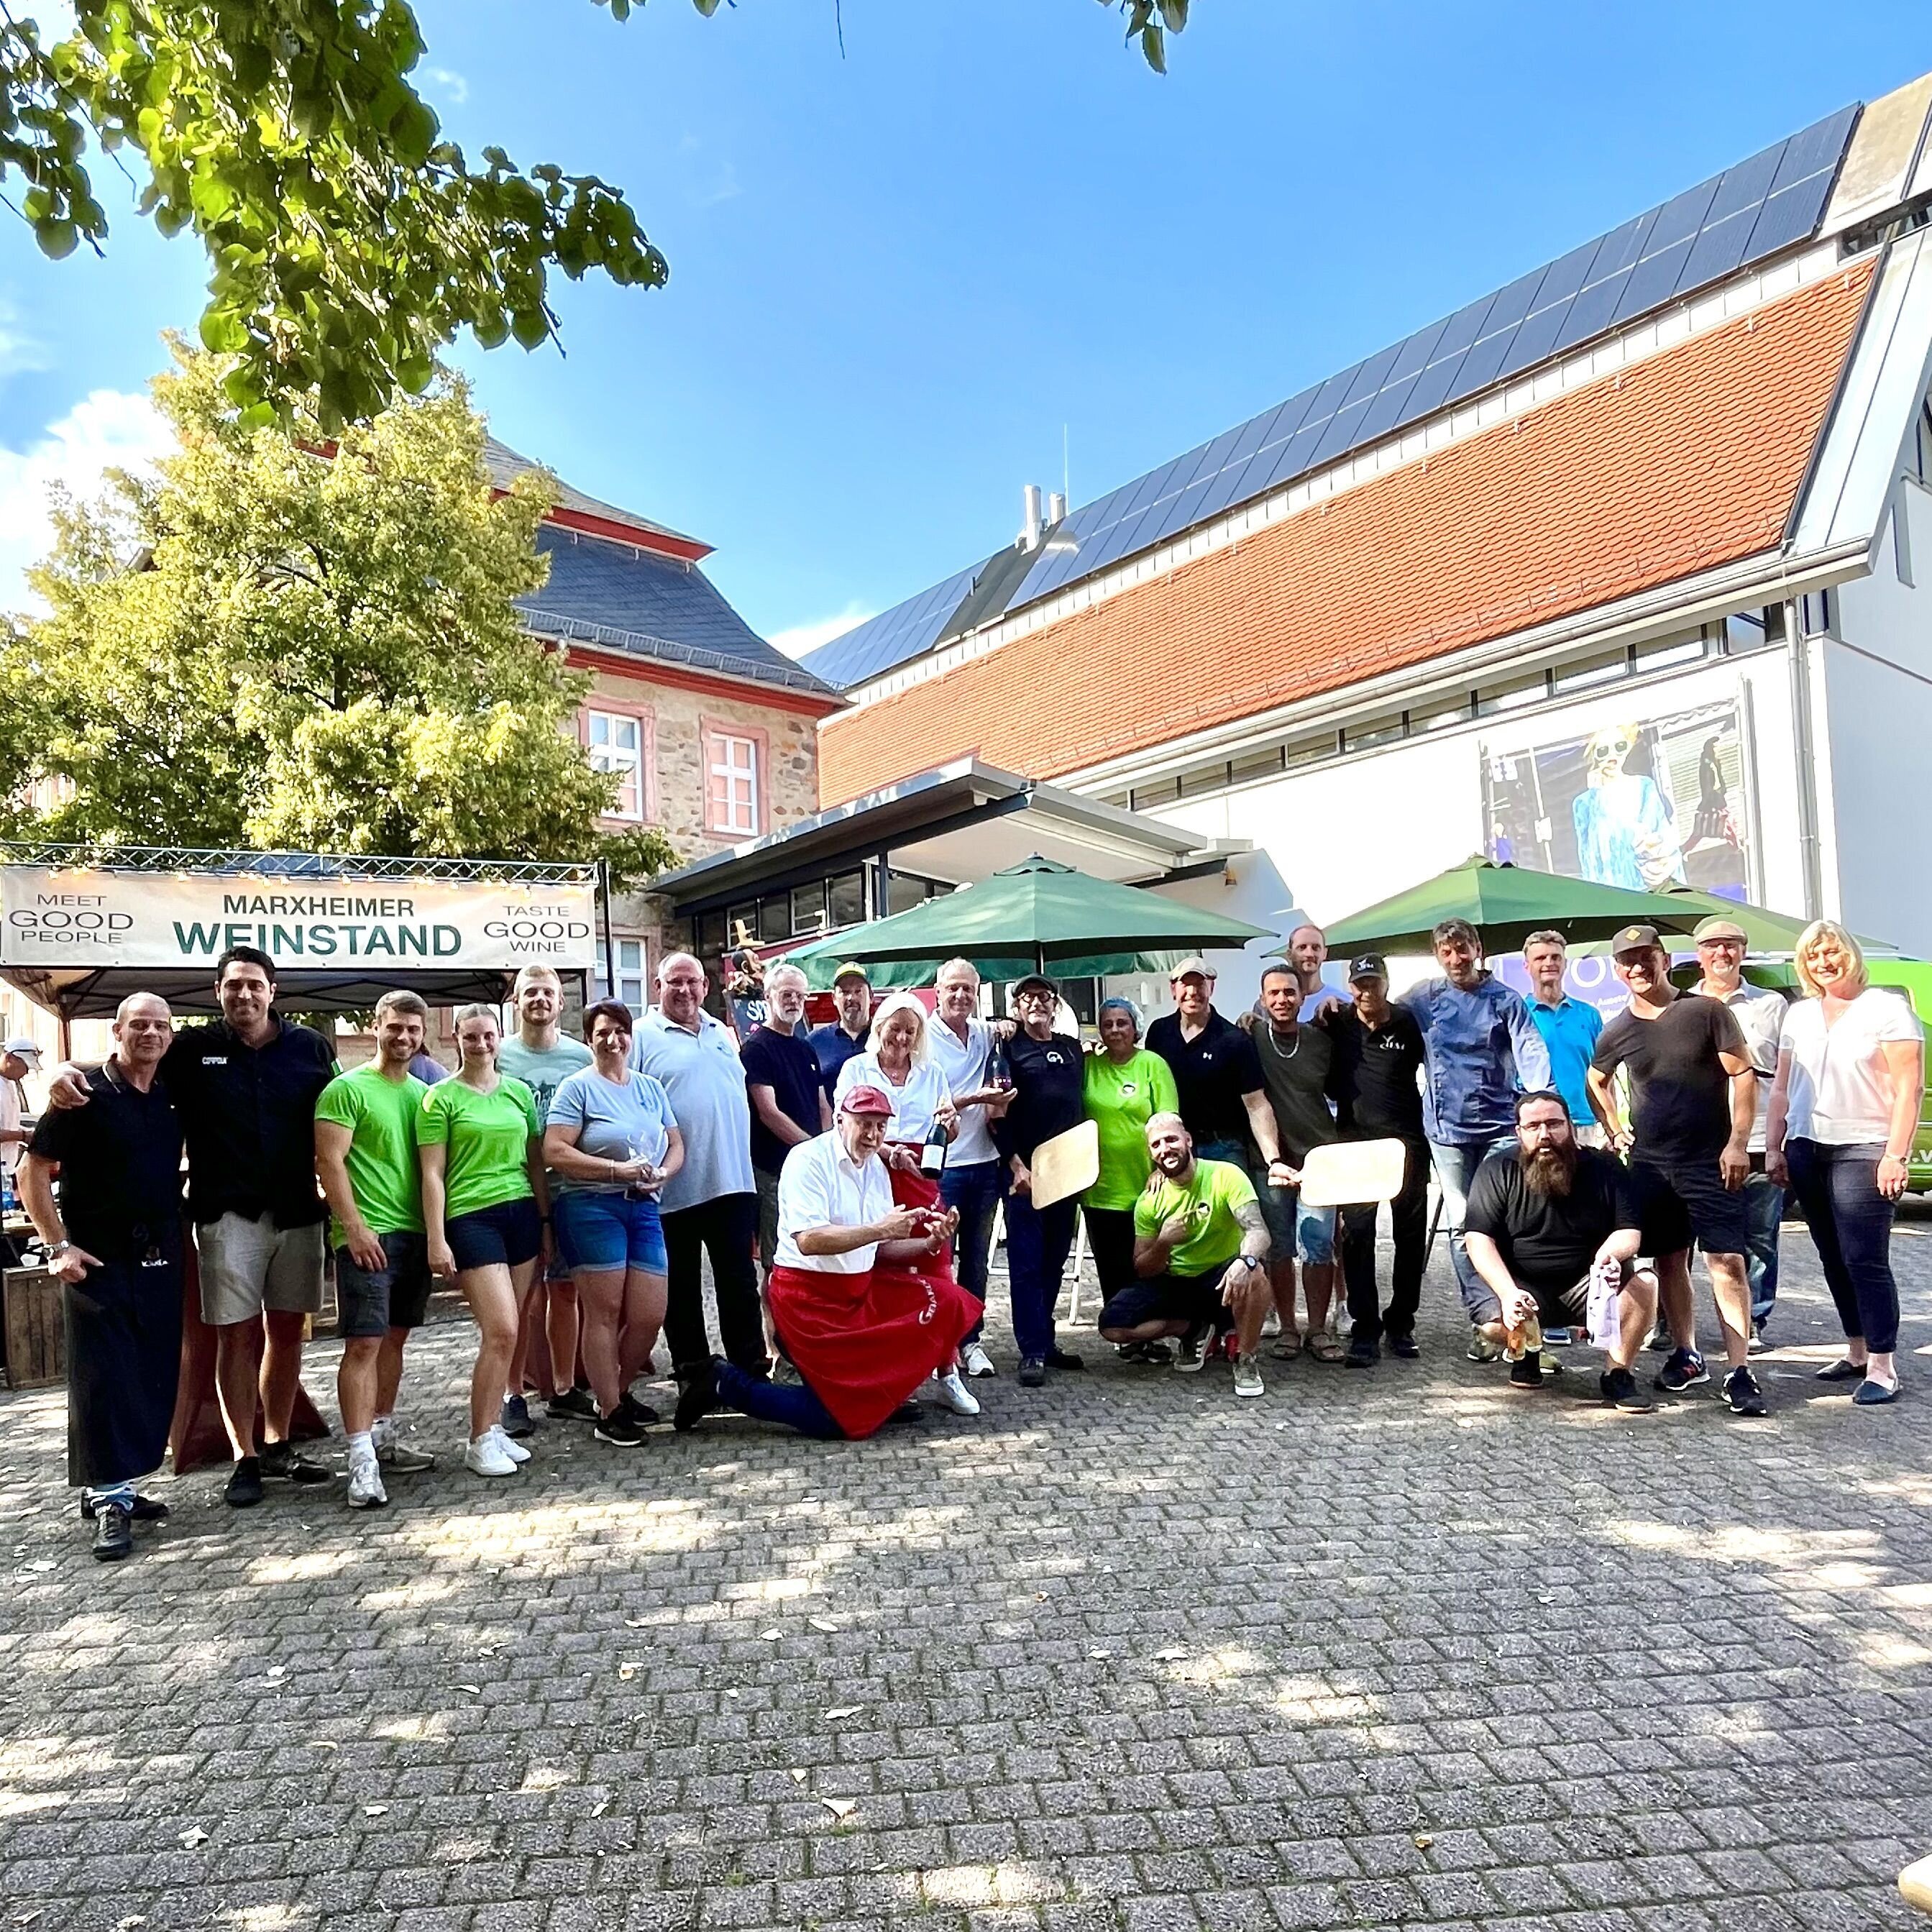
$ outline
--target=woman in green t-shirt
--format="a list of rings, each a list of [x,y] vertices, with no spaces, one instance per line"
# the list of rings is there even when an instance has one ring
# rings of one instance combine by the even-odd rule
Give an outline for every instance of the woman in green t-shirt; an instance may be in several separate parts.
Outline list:
[[[464,1007],[455,1017],[460,1070],[424,1094],[418,1134],[428,1261],[434,1274],[454,1279],[468,1302],[479,1329],[478,1352],[472,1381],[470,1433],[464,1464],[472,1473],[491,1477],[512,1475],[530,1453],[506,1436],[500,1426],[500,1405],[525,1299],[550,1246],[548,1195],[542,1154],[542,1128],[531,1090],[522,1081],[500,1074],[495,1064],[500,1029],[495,1008],[480,1004]]]
[[[1103,1303],[1135,1280],[1133,1208],[1152,1171],[1144,1130],[1154,1114],[1178,1111],[1178,1100],[1172,1073],[1165,1060],[1140,1046],[1141,1016],[1130,1001],[1114,997],[1102,1002],[1097,1016],[1101,1049],[1088,1058],[1084,1069],[1084,1111],[1096,1124],[1099,1139],[1100,1177],[1082,1198],[1085,1225]],[[1160,1344],[1130,1344],[1121,1352],[1141,1358]]]

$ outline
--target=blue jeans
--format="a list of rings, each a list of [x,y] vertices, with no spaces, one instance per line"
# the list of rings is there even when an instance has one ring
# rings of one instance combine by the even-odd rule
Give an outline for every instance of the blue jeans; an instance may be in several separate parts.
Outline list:
[[[1054,1348],[1054,1312],[1076,1228],[1077,1201],[1070,1198],[1042,1210],[1034,1208],[1029,1195],[1010,1193],[1005,1206],[1008,1262],[1015,1340],[1022,1360],[1045,1358]]]
[[[717,1390],[722,1401],[754,1418],[789,1427],[803,1435],[826,1440],[844,1439],[844,1433],[809,1385],[788,1386],[778,1384],[751,1375],[728,1361],[719,1361],[715,1369]]]
[[[939,1179],[942,1204],[949,1210],[958,1210],[960,1218],[955,1238],[955,1262],[957,1280],[982,1306],[986,1298],[994,1220],[1006,1192],[1008,1171],[1004,1160],[997,1160],[944,1168]],[[962,1342],[962,1346],[980,1338],[984,1323],[977,1320]]]
[[[1494,1153],[1515,1153],[1518,1143],[1513,1131],[1489,1137],[1450,1142],[1430,1142],[1431,1162],[1442,1197],[1444,1219],[1449,1229],[1451,1264],[1462,1302],[1472,1321],[1495,1318],[1496,1297],[1468,1259],[1464,1235],[1468,1189],[1482,1161]]]
[[[1785,1198],[1784,1191],[1762,1172],[1754,1172],[1746,1180],[1743,1191],[1747,1220],[1746,1254],[1751,1316],[1754,1324],[1762,1324],[1774,1310],[1779,1279],[1779,1239]]]
[[[1864,1341],[1870,1352],[1889,1354],[1897,1347],[1899,1299],[1888,1256],[1894,1205],[1877,1191],[1876,1174],[1883,1144],[1835,1146],[1796,1138],[1786,1148],[1791,1182],[1810,1232],[1846,1336]]]

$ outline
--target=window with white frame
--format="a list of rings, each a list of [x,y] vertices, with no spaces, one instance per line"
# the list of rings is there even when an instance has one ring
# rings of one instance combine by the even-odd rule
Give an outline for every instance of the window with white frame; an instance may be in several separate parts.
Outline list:
[[[599,948],[594,976],[597,998],[616,998],[628,1006],[634,1018],[641,1017],[646,1009],[646,945],[642,939],[617,938],[614,940],[617,980],[614,992],[610,984],[602,949]]]
[[[617,796],[608,815],[640,823],[646,817],[647,805],[645,760],[646,728],[644,721],[636,714],[591,710],[586,712],[586,741],[591,763],[596,770],[615,776],[618,781]]]
[[[710,826],[715,831],[737,836],[756,836],[758,833],[758,745],[754,738],[718,731],[710,734],[707,776]]]

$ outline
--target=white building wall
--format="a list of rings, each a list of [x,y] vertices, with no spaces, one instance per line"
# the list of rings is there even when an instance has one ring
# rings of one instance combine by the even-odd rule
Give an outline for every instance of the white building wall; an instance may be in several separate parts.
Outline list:
[[[1826,884],[1826,909],[1856,932],[1892,941],[1912,955],[1932,958],[1932,866],[1919,824],[1932,746],[1932,493],[1909,478],[1899,484],[1873,574],[1840,587],[1834,634],[1822,644],[1824,703],[1816,730],[1834,835]]]
[[[1220,793],[1144,809],[1207,838],[1249,838],[1257,848],[1253,859],[1234,862],[1235,884],[1198,880],[1163,890],[1285,932],[1302,916],[1328,926],[1486,850],[1483,759],[1486,746],[1498,754],[1565,742],[1623,722],[1645,722],[1735,699],[1746,750],[1745,806],[1751,897],[1772,908],[1798,914],[1804,911],[1786,652],[1774,646],[1738,657],[1711,660],[1565,702],[1555,701]],[[1258,983],[1258,943],[1246,958],[1220,956],[1223,1007],[1244,1004]],[[1156,1008],[1165,1004],[1165,988],[1151,988]],[[1932,573],[1932,530],[1925,553]],[[1680,819],[1692,802],[1679,801]]]

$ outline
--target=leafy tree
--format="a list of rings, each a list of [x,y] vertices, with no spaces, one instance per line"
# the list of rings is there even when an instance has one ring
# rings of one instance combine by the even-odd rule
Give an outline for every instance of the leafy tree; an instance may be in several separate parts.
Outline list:
[[[120,476],[101,505],[61,504],[53,555],[31,580],[51,611],[0,644],[0,752],[22,760],[0,780],[47,779],[59,802],[15,806],[17,831],[90,842],[261,847],[397,855],[608,858],[626,884],[676,862],[658,832],[601,833],[596,820],[614,803],[616,780],[590,766],[574,726],[589,680],[524,630],[512,599],[541,586],[548,568],[532,541],[553,485],[533,473],[496,496],[483,465],[484,428],[460,380],[448,376],[329,446],[244,424],[225,397],[224,361],[175,344],[175,368],[154,386],[180,446],[151,482]]]
[[[660,286],[669,270],[619,189],[548,163],[522,171],[496,146],[473,167],[409,81],[425,46],[407,0],[74,0],[74,31],[55,40],[0,0],[0,188],[16,173],[26,184],[16,208],[50,256],[104,242],[109,223],[83,158],[90,135],[105,152],[145,165],[140,208],[168,235],[190,229],[203,242],[213,269],[200,334],[204,347],[232,357],[224,384],[249,428],[304,415],[329,430],[428,387],[439,350],[466,328],[487,348],[512,337],[529,350],[556,334],[547,280],[553,266],[574,280],[596,269],[622,286]],[[1163,71],[1162,31],[1184,25],[1187,0],[1118,0],[1148,62]],[[597,0],[621,21],[633,0]],[[707,16],[719,0],[692,0]]]

